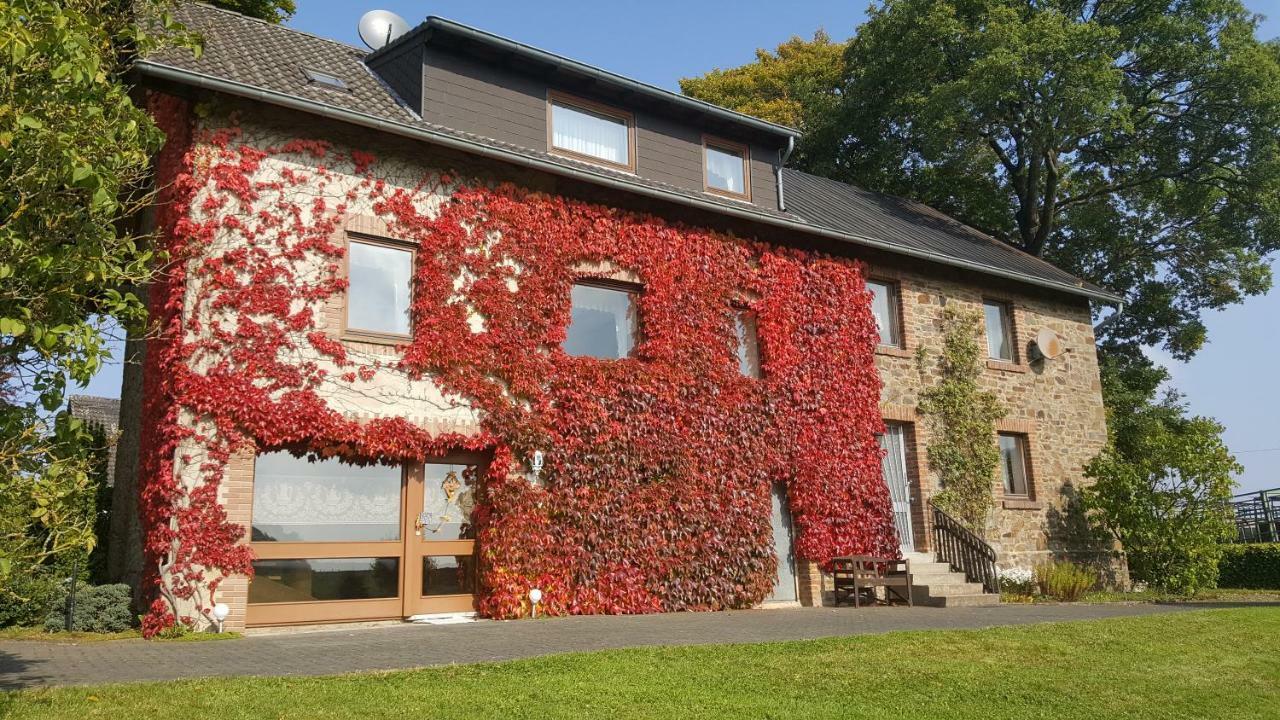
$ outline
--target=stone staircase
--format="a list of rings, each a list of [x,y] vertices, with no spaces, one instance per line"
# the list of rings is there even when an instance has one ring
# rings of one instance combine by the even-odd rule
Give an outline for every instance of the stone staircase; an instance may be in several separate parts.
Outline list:
[[[932,554],[924,553],[905,553],[904,556],[909,562],[913,585],[911,590],[913,603],[917,605],[940,607],[968,607],[997,605],[1001,601],[998,594],[985,593],[982,584],[967,582],[963,574],[951,571],[948,564],[935,561]]]

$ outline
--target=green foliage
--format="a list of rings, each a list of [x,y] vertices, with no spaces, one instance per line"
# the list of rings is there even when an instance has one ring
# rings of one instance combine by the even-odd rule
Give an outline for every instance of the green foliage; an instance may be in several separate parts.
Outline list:
[[[72,630],[78,632],[113,633],[128,630],[136,624],[137,617],[131,611],[131,589],[127,584],[84,585],[77,589],[75,606],[72,619]],[[66,594],[65,588],[43,623],[46,631],[55,632],[65,630],[65,616]]]
[[[940,381],[920,394],[919,412],[930,419],[933,438],[927,449],[928,464],[939,476],[943,489],[934,496],[934,502],[977,534],[985,534],[987,518],[993,505],[992,482],[1000,457],[995,440],[995,422],[1006,414],[993,393],[979,389],[979,381],[983,370],[982,319],[976,312],[948,307],[944,311],[944,332],[943,347],[938,362]]]
[[[280,23],[292,17],[296,11],[296,5],[294,0],[213,0],[210,4],[248,16],[264,20],[273,23]]]
[[[1100,329],[1099,340],[1118,345],[1164,345],[1176,358],[1190,357],[1206,340],[1201,314],[1267,291],[1272,277],[1264,256],[1280,247],[1280,45],[1256,40],[1257,19],[1237,0],[1125,0],[1104,3],[1097,0],[880,0],[850,43],[837,90],[787,96],[805,107],[790,112],[821,132],[805,141],[802,167],[877,190],[914,197],[1127,297],[1126,312]],[[703,90],[721,80],[770,75],[770,59],[763,55],[754,63],[686,82],[685,91],[750,112],[757,105],[743,94]],[[830,64],[798,54],[787,76],[826,78]]]
[[[38,566],[26,572],[10,573],[0,585],[0,628],[19,627],[31,627],[40,625],[54,606],[61,592],[61,582],[60,573],[48,566]]]
[[[133,214],[150,200],[145,189],[152,155],[164,140],[146,113],[134,104],[125,81],[133,57],[166,43],[195,44],[170,18],[162,1],[123,3],[104,0],[13,0],[0,4],[0,54],[6,70],[0,85],[0,246],[0,603],[23,595],[30,578],[63,556],[87,553],[93,545],[88,433],[62,409],[67,383],[85,384],[110,356],[105,329],[113,320],[126,324],[140,324],[146,315],[142,302],[128,289],[149,279],[153,259],[144,239],[131,232]]]
[[[1088,568],[1064,561],[1049,561],[1035,567],[1035,582],[1041,594],[1063,602],[1075,602],[1098,583],[1098,576]]]
[[[1218,565],[1220,587],[1258,589],[1280,589],[1280,543],[1262,543],[1258,544],[1237,544],[1225,546]]]
[[[833,42],[825,32],[818,30],[811,41],[796,36],[778,45],[774,52],[758,49],[754,63],[731,69],[715,69],[703,76],[680,79],[681,91],[687,95],[767,120],[799,129],[804,133],[793,157],[792,163],[822,162],[823,152],[813,153],[811,149],[824,149],[831,144],[832,118],[837,114],[845,70],[844,55],[848,43]]]
[[[1177,394],[1170,392],[1156,400],[1157,387],[1166,374],[1145,360],[1125,360],[1114,354],[1103,360],[1103,387],[1109,410],[1110,444],[1085,468],[1085,475],[1096,482],[1082,490],[1081,499],[1093,522],[1121,543],[1127,557],[1131,577],[1161,589],[1187,593],[1214,586],[1222,543],[1236,533],[1229,504],[1233,486],[1232,473],[1242,470],[1219,437],[1223,428],[1210,418],[1189,417]]]

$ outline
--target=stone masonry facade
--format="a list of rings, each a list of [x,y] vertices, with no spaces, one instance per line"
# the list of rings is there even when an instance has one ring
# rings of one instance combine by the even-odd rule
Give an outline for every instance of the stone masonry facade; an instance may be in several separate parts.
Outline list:
[[[881,410],[886,422],[903,423],[909,479],[912,487],[914,544],[917,550],[928,551],[931,545],[927,502],[937,488],[937,479],[927,466],[929,427],[916,412],[921,392],[937,380],[936,363],[941,344],[943,307],[959,305],[980,311],[985,298],[1006,302],[1012,309],[1016,351],[1014,363],[989,362],[982,376],[983,387],[995,392],[1008,413],[997,429],[1024,435],[1029,447],[1029,499],[1006,498],[998,477],[991,482],[996,504],[988,532],[1002,567],[1030,567],[1050,556],[1073,556],[1093,551],[1078,544],[1072,499],[1085,480],[1081,470],[1106,442],[1106,428],[1090,309],[1086,300],[1046,291],[1041,292],[987,276],[943,269],[917,261],[877,256],[869,261],[868,278],[891,283],[897,288],[902,348],[881,348],[876,361],[884,382]],[[438,429],[462,430],[475,422],[468,409],[451,404],[431,390],[396,373],[369,383],[372,391],[359,398],[333,398],[333,405],[357,417],[404,416]],[[233,522],[251,525],[254,457],[249,453],[234,457],[218,494]],[[389,143],[373,150],[383,157],[396,157],[397,180],[406,185],[432,167],[455,167],[460,158],[418,149],[413,155],[405,144]],[[219,590],[219,600],[233,606],[227,630],[243,629],[249,583],[242,577],[228,578]],[[822,605],[826,583],[818,566],[806,561],[797,568],[799,598],[802,605]],[[268,121],[257,127],[245,125],[246,137],[267,146],[286,137],[287,117],[270,121],[271,113],[246,113]],[[1057,358],[1032,362],[1029,353],[1035,333],[1046,328],[1055,332],[1067,351]],[[332,303],[320,311],[327,332],[337,337],[343,307]],[[363,357],[384,357],[395,352],[393,347],[349,342],[349,350]],[[354,207],[346,228],[376,234],[370,218]],[[543,176],[512,172],[510,179],[544,189],[548,184]],[[334,141],[374,145],[366,138],[345,137],[334,127]],[[428,408],[436,408],[436,416],[424,416]],[[404,407],[397,406],[397,396],[404,395]]]

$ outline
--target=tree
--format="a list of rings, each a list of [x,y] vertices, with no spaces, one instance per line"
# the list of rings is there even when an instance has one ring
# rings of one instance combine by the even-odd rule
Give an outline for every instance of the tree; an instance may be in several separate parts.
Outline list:
[[[1206,341],[1201,314],[1267,291],[1272,278],[1264,257],[1280,245],[1280,47],[1256,40],[1257,20],[1236,0],[1044,0],[884,0],[859,29],[848,48],[840,107],[830,120],[833,138],[801,159],[805,168],[874,189],[918,198],[1017,247],[1127,296],[1126,313],[1099,328],[1099,339],[1113,350],[1160,344],[1183,360]],[[719,72],[722,77],[765,73],[764,56],[751,66]],[[685,91],[712,96],[705,83],[690,82]],[[827,97],[814,101],[814,113],[829,113]],[[713,96],[745,109],[730,93]]]
[[[944,336],[942,353],[939,359],[939,381],[921,393],[918,411],[930,421],[932,440],[926,450],[930,467],[937,473],[943,489],[934,496],[935,505],[955,515],[961,523],[980,536],[985,535],[988,517],[993,504],[992,479],[1001,459],[995,441],[995,422],[1006,414],[993,393],[981,389],[979,383],[983,370],[983,347],[980,343],[982,318],[975,312],[948,308],[944,310]]]
[[[1234,473],[1241,469],[1220,438],[1222,427],[1210,419],[1188,416],[1176,393],[1169,392],[1156,402],[1154,396],[1167,373],[1143,364],[1127,365],[1108,359],[1113,366],[1104,374],[1105,392],[1110,402],[1111,442],[1086,468],[1086,476],[1096,481],[1081,491],[1081,500],[1095,525],[1119,541],[1125,550],[1131,578],[1169,591],[1188,592],[1215,586],[1223,542],[1235,534],[1230,503]]]
[[[150,200],[146,189],[151,157],[164,139],[143,110],[133,104],[125,78],[134,57],[165,42],[194,43],[171,19],[164,3],[96,0],[14,0],[0,5],[0,49],[6,71],[0,85],[0,210],[0,498],[0,598],[14,587],[6,580],[31,577],[53,557],[92,548],[92,485],[89,481],[90,435],[62,408],[67,383],[86,384],[110,353],[106,335],[108,323],[140,324],[146,315],[142,302],[125,288],[145,282],[154,270],[146,239],[132,231],[131,217]]]
[[[716,69],[702,77],[681,79],[680,85],[682,93],[770,121],[799,129],[804,133],[793,157],[797,164],[819,166],[832,155],[831,146],[835,139],[833,120],[839,109],[845,72],[844,56],[848,43],[834,42],[824,31],[818,30],[810,42],[796,36],[779,45],[773,53],[757,48],[755,63],[725,70]]]
[[[280,23],[291,18],[296,13],[296,3],[292,0],[213,0],[212,5],[273,23]]]

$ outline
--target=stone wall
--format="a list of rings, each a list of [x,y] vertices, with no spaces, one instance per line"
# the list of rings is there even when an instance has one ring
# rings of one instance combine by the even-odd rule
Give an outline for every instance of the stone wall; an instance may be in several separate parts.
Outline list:
[[[926,502],[938,488],[937,476],[928,469],[929,424],[915,414],[921,392],[939,380],[937,362],[943,338],[943,311],[949,304],[981,312],[984,299],[1005,302],[1013,309],[1014,363],[988,361],[980,383],[994,393],[1008,413],[996,430],[1023,434],[1028,442],[1030,499],[1006,498],[999,478],[993,478],[992,491],[996,501],[987,536],[998,552],[1002,567],[1029,567],[1052,554],[1095,554],[1106,549],[1081,545],[1079,509],[1073,504],[1078,489],[1086,482],[1081,469],[1106,443],[1106,428],[1094,334],[1088,304],[1083,300],[1015,288],[996,280],[980,285],[967,278],[952,278],[906,263],[896,267],[872,265],[869,276],[897,283],[906,347],[882,349],[877,362],[885,384],[881,402],[885,419],[907,424],[908,466],[913,485],[915,545],[918,550],[930,547]],[[1066,352],[1056,358],[1031,361],[1034,335],[1047,327],[1061,339]]]

